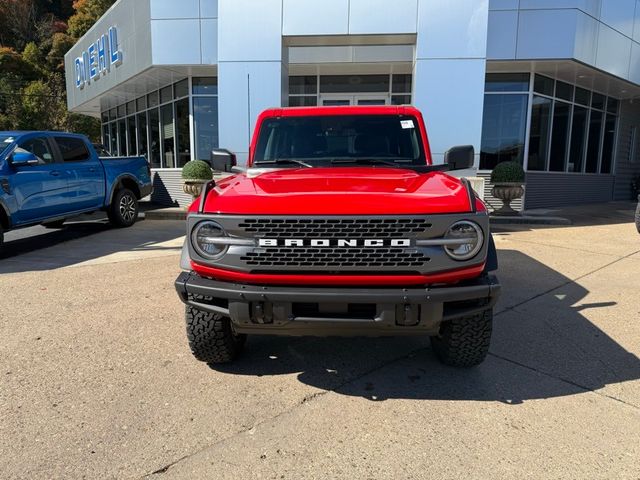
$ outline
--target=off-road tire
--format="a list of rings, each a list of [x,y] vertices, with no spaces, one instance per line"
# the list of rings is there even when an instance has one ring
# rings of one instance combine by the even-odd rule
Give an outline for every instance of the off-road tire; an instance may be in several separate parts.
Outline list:
[[[0,223],[0,250],[2,249],[4,238],[4,230],[2,225]]]
[[[639,200],[638,207],[637,205],[635,216],[635,222],[638,233],[640,233],[640,195],[638,199]]]
[[[246,335],[238,335],[233,332],[230,319],[220,315],[200,310],[187,305],[186,310],[186,321],[187,335],[190,348],[195,358],[208,364],[219,364],[230,363],[239,357],[246,341]]]
[[[477,366],[484,361],[489,351],[492,331],[493,315],[493,310],[489,309],[479,314],[443,322],[438,336],[431,337],[432,347],[436,355],[441,362],[450,366],[467,368]]]
[[[132,226],[138,218],[139,208],[138,200],[135,194],[129,189],[123,188],[115,193],[111,204],[108,210],[108,217],[111,223],[117,227],[122,227],[124,228]]]
[[[51,229],[59,229],[63,227],[65,222],[65,220],[62,220],[58,221],[45,223],[42,225],[46,228]]]

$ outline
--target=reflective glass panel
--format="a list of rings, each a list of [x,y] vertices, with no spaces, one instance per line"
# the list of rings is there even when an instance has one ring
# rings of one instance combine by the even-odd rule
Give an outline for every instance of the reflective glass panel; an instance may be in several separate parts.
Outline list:
[[[614,115],[618,113],[619,103],[620,102],[616,99],[609,97],[608,100],[607,105],[607,109],[608,113],[614,114]]]
[[[528,163],[528,170],[537,171],[545,170],[549,141],[551,118],[551,110],[552,100],[544,97],[534,96],[533,100],[530,135],[530,141]]]
[[[390,75],[328,75],[320,77],[320,93],[354,93],[377,92],[389,92],[390,86]]]
[[[598,163],[600,151],[600,143],[602,136],[603,113],[601,112],[592,110],[589,125],[589,130],[587,151],[586,168],[586,173],[596,173],[598,170]]]
[[[160,121],[158,108],[154,108],[148,112],[149,132],[149,139],[150,143],[149,148],[149,160],[152,168],[161,168],[160,129],[159,123]]]
[[[138,155],[147,156],[148,154],[148,131],[147,112],[139,113],[137,117],[138,133]]]
[[[197,95],[217,95],[218,91],[218,85],[216,77],[201,77],[199,78],[193,78],[192,83],[193,93]]]
[[[412,75],[408,74],[393,74],[392,93],[412,93]]]
[[[176,102],[175,106],[176,112],[176,134],[178,158],[178,167],[183,167],[191,158],[191,145],[189,123],[189,99],[185,98]]]
[[[110,143],[107,147],[112,155],[117,156],[118,154],[118,138],[117,125],[114,121],[110,125],[110,133],[111,131]]]
[[[617,121],[617,117],[608,113],[606,119],[604,137],[602,159],[600,173],[607,174],[613,173],[612,172],[616,127]]]
[[[160,103],[163,104],[169,102],[173,100],[173,89],[171,85],[160,90]]]
[[[585,150],[585,142],[587,125],[588,109],[576,106],[574,107],[572,132],[571,135],[570,152],[568,168],[568,172],[581,172],[582,170],[583,159]]]
[[[215,97],[195,97],[193,100],[195,140],[196,142],[196,159],[209,161],[211,157],[211,151],[219,146],[218,136],[218,99]]]
[[[410,95],[393,95],[391,98],[391,104],[394,105],[410,105],[412,102],[412,96]]]
[[[590,105],[591,97],[591,92],[585,89],[578,87],[576,87],[575,96],[575,102],[583,105],[588,106]]]
[[[505,161],[515,161],[523,164],[528,97],[524,95],[498,95],[485,95],[485,102],[481,151],[481,169],[487,169],[491,170],[499,163]]]
[[[573,95],[574,89],[573,85],[558,81],[556,84],[556,97],[565,100],[569,101],[573,101]]]
[[[147,96],[137,99],[136,103],[137,105],[137,110],[138,112],[146,110],[147,106]]]
[[[302,94],[310,94],[312,95],[317,94],[317,76],[294,76],[289,78],[289,95]]]
[[[189,92],[188,79],[185,79],[175,84],[174,89],[175,87],[175,98],[181,98],[187,96],[188,96]]]
[[[486,79],[485,92],[524,92],[529,91],[529,81],[530,75],[527,73],[490,73],[486,75]]]
[[[127,156],[127,129],[126,120],[122,119],[118,121],[118,133],[119,141],[118,156]]]
[[[569,130],[571,115],[571,105],[567,103],[556,101],[554,109],[552,135],[550,155],[549,166],[549,171],[556,171],[560,172],[565,171],[566,157],[569,138]]]
[[[161,137],[162,141],[163,163],[164,168],[176,168],[175,141],[175,136],[174,119],[173,104],[169,104],[161,107]]]
[[[317,96],[289,96],[289,107],[300,107],[313,106],[317,106]]]
[[[148,95],[148,107],[151,108],[155,107],[159,105],[159,93],[160,92],[156,91]]]
[[[606,97],[603,95],[594,92],[592,96],[592,108],[603,110],[605,106]]]
[[[127,118],[127,126],[129,134],[128,137],[129,138],[128,155],[132,156],[137,155],[137,140],[136,117],[132,116]]]
[[[534,82],[534,92],[550,96],[553,96],[554,90],[554,80],[548,77],[540,75],[535,75]]]

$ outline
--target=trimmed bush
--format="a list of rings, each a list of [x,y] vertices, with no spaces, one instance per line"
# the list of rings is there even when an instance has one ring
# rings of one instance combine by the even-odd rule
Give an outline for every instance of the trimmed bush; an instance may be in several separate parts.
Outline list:
[[[497,165],[492,172],[491,177],[491,184],[508,183],[519,183],[521,184],[525,182],[525,173],[523,168],[518,162],[502,162]]]
[[[182,169],[182,178],[186,180],[210,180],[213,178],[213,174],[212,170],[207,162],[200,160],[196,160],[187,162]]]

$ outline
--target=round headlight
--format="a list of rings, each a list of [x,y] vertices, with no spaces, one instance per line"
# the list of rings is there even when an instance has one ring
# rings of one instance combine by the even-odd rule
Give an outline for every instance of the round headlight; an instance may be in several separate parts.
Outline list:
[[[461,221],[452,225],[449,229],[445,237],[446,240],[451,242],[444,246],[446,253],[453,259],[459,261],[466,261],[476,256],[482,248],[484,240],[484,236],[481,228],[475,223],[467,221]]]
[[[191,236],[192,244],[197,253],[201,256],[208,259],[217,259],[226,253],[228,246],[223,243],[217,242],[215,240],[226,236],[226,233],[220,225],[212,221],[205,221],[196,225]]]

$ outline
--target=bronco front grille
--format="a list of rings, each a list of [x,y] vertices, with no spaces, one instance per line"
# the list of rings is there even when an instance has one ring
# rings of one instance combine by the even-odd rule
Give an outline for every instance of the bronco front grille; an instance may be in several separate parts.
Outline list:
[[[249,237],[266,238],[310,238],[343,239],[374,238],[379,239],[415,237],[429,230],[432,226],[428,220],[420,218],[392,218],[380,219],[368,218],[356,219],[352,218],[320,219],[262,219],[247,219],[238,225]]]
[[[351,267],[366,267],[370,268],[383,267],[401,268],[422,267],[431,259],[419,252],[398,248],[350,248],[346,249],[336,248],[319,248],[307,247],[305,248],[273,248],[260,253],[256,252],[249,252],[240,259],[251,267],[259,267],[266,269],[277,267],[299,267],[304,269],[317,268],[349,269]]]

